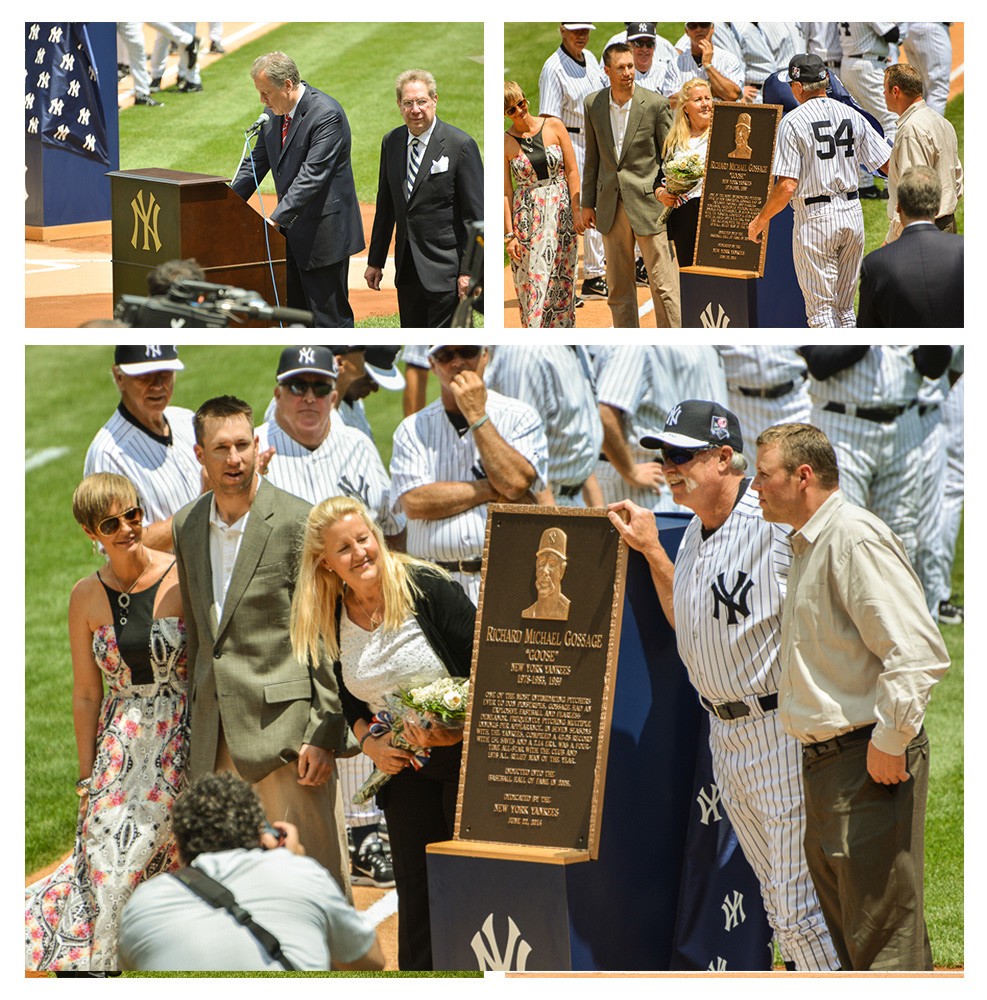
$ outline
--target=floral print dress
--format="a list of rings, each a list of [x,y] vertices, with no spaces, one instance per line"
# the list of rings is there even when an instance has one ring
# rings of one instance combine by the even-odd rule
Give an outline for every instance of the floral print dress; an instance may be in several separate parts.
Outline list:
[[[34,971],[111,971],[117,968],[117,940],[121,910],[136,886],[148,877],[180,867],[168,817],[171,805],[184,785],[187,754],[186,649],[184,623],[180,617],[153,618],[148,639],[153,677],[150,683],[133,684],[132,672],[119,653],[114,625],[101,625],[93,633],[93,654],[109,685],[101,706],[91,787],[85,812],[80,814],[74,851],[55,872],[26,888],[26,969]]]
[[[521,147],[520,153],[509,162],[515,185],[513,200],[513,230],[518,239],[522,254],[520,262],[510,259],[523,327],[571,327],[575,326],[574,301],[577,264],[577,237],[573,225],[570,197],[564,172],[562,147],[554,144],[545,146],[541,134],[544,124],[537,134],[527,139],[514,136]]]

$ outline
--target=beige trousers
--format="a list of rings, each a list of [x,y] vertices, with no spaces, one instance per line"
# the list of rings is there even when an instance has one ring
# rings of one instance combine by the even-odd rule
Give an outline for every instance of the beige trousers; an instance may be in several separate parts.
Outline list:
[[[320,786],[305,786],[298,784],[297,762],[291,762],[275,770],[253,785],[268,821],[288,821],[298,828],[299,838],[307,856],[312,857],[327,869],[352,904],[353,900],[350,878],[349,852],[346,844],[345,821],[335,768],[327,783]],[[230,755],[224,732],[221,725],[215,765],[215,772],[237,771]]]
[[[658,327],[681,327],[681,312],[678,268],[666,233],[638,236],[633,232],[621,198],[618,198],[614,222],[608,234],[603,236],[606,259],[606,275],[609,292],[608,302],[615,328],[639,328],[635,265],[635,243],[640,249],[648,275]]]

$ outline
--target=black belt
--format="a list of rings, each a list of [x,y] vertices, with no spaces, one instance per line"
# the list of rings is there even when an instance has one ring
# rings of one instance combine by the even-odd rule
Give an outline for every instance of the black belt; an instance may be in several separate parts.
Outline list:
[[[904,406],[866,407],[861,406],[845,405],[841,403],[827,403],[822,408],[827,411],[854,416],[874,422],[883,423],[891,423],[911,408],[918,404],[916,399]]]
[[[820,742],[803,744],[803,758],[815,758],[844,747],[851,746],[865,739],[869,739],[875,724],[870,724]]]
[[[824,195],[803,199],[804,206],[807,206],[818,203],[830,203],[832,200],[831,196]],[[857,190],[844,193],[845,200],[855,200],[860,196]]]
[[[744,702],[735,702],[714,704],[700,695],[700,700],[705,708],[722,720],[726,721],[744,717],[750,714],[750,707]],[[778,696],[776,692],[775,694],[756,697],[764,713],[778,708]]]
[[[579,494],[582,489],[584,484],[579,484],[577,485],[566,485],[558,487],[557,491],[560,496],[570,498]]]
[[[825,65],[829,68],[838,69],[841,67],[841,59],[830,59],[825,61]]]
[[[952,212],[951,214],[942,216],[935,219],[935,224],[940,231],[943,231],[954,222],[954,215]]]
[[[445,561],[435,561],[435,564],[444,569],[451,572],[472,573],[479,573],[482,567],[482,559],[473,559],[471,560]]]
[[[779,398],[788,394],[805,381],[806,377],[803,373],[796,379],[792,379],[784,383],[765,388],[750,388],[739,386],[735,388],[743,395],[749,397],[756,397],[770,399]]]
[[[567,131],[572,134],[580,134],[582,129],[575,127],[566,126]]]

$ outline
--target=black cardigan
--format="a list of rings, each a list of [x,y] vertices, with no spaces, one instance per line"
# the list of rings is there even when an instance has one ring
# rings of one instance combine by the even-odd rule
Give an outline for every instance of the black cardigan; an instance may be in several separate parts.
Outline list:
[[[452,677],[466,677],[470,675],[476,616],[476,609],[459,584],[425,567],[411,566],[408,572],[422,594],[415,595],[412,613],[429,644]],[[351,728],[357,720],[362,718],[369,723],[373,716],[365,702],[350,693],[343,682],[341,663],[338,658],[333,665],[344,714]],[[342,600],[336,607],[336,636],[338,645]]]

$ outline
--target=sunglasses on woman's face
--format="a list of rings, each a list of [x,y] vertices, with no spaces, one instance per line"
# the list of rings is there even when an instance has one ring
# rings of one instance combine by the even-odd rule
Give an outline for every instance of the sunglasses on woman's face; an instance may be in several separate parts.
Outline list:
[[[512,117],[517,112],[526,110],[528,106],[528,102],[525,98],[521,98],[516,104],[505,110],[505,116]]]
[[[144,512],[140,506],[135,506],[117,515],[113,515],[102,520],[97,526],[97,533],[105,537],[115,534],[120,528],[122,519],[132,526],[139,526],[143,519]]]

